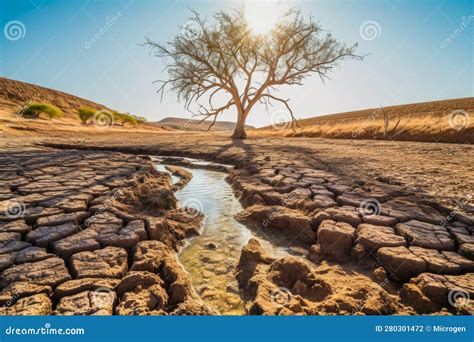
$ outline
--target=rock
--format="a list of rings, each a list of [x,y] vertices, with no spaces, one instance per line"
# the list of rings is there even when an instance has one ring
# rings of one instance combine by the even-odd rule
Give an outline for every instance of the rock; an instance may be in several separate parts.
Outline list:
[[[160,241],[176,250],[177,250],[182,240],[197,235],[203,218],[202,214],[198,213],[190,215],[188,213],[179,211],[168,211],[165,217],[147,217],[148,234],[150,239]]]
[[[43,248],[35,247],[28,247],[19,251],[15,254],[15,264],[20,264],[30,262],[35,262],[44,260],[49,258],[54,257],[54,255],[46,252],[47,251]]]
[[[29,225],[28,226],[24,220],[17,220],[8,223],[4,223],[0,222],[0,232],[14,232],[19,233],[23,236],[27,234],[31,229]]]
[[[211,242],[205,244],[205,248],[212,250],[214,250],[218,247],[217,246],[215,243]]]
[[[193,290],[187,274],[177,260],[172,250],[162,243],[158,241],[142,241],[134,249],[133,263],[131,269],[133,272],[128,273],[141,274],[134,277],[142,277],[144,273],[148,274],[159,273],[159,283],[162,287],[167,289],[167,305],[178,305],[179,309],[174,309],[182,312],[189,309],[187,302],[191,301],[196,303],[199,313],[201,309],[209,313],[209,311],[198,298]],[[120,288],[125,285],[121,284],[118,289],[118,293],[125,291]],[[158,279],[154,278],[150,280],[154,283],[158,282]]]
[[[13,265],[16,265],[28,262],[40,261],[54,256],[53,254],[48,254],[45,249],[36,247],[27,247],[18,251],[7,254],[0,255],[0,271],[1,271]]]
[[[413,246],[407,249],[403,247],[395,248],[384,248],[379,250],[379,257],[385,269],[387,270],[394,280],[405,280],[418,275],[424,272],[430,272],[442,274],[459,274],[474,271],[474,262],[456,253],[447,251],[440,251]],[[393,253],[399,253],[398,257],[393,256]],[[396,265],[397,261],[400,264]]]
[[[337,205],[335,201],[334,201],[332,197],[318,194],[313,197],[311,201],[304,204],[305,209],[311,211],[317,209],[323,209],[336,206]]]
[[[348,224],[343,222],[337,223],[333,221],[328,220],[321,222],[317,233],[318,243],[321,253],[338,261],[342,261],[346,260],[350,253],[355,234],[355,229]]]
[[[116,292],[103,290],[99,291],[95,291],[85,291],[70,296],[62,297],[56,307],[54,314],[57,315],[113,315],[114,304],[116,300]]]
[[[423,273],[406,284],[403,287],[400,291],[400,297],[404,303],[411,306],[420,314],[428,314],[436,312],[445,307],[459,314],[468,314],[472,315],[474,311],[472,300],[474,293],[474,273],[470,273],[463,275],[452,276],[427,273]]]
[[[378,259],[387,272],[390,278],[397,281],[405,281],[422,273],[427,271],[427,265],[425,260],[412,253],[409,249],[403,246],[398,247],[383,247],[378,250]]]
[[[471,260],[474,260],[474,243],[464,243],[466,244],[462,244],[459,248],[459,253],[465,257]]]
[[[357,227],[355,243],[362,245],[367,253],[375,253],[379,248],[384,247],[392,247],[405,246],[406,242],[404,238],[395,234],[393,229],[389,227],[383,226],[377,226],[369,224],[361,224]]]
[[[321,185],[311,185],[310,187],[310,191],[311,191],[314,197],[321,196],[333,198],[335,197],[335,194],[327,189],[327,188]],[[311,181],[313,182],[316,180],[314,179]],[[302,179],[305,180],[305,178]]]
[[[183,303],[191,299],[197,299],[197,296],[194,292],[188,277],[186,273],[182,267],[176,259],[176,257],[168,255],[163,261],[163,267],[160,273],[161,278],[165,281],[168,287],[169,298],[170,304],[176,304]]]
[[[395,297],[390,295],[381,287],[365,276],[346,273],[343,269],[336,265],[329,266],[324,262],[317,267],[311,266],[297,257],[284,257],[273,262],[269,265],[259,261],[255,267],[249,268],[251,274],[240,280],[244,283],[239,284],[248,303],[247,308],[249,314],[261,315],[330,314],[392,314],[400,310]],[[249,265],[244,262],[248,260],[253,263],[257,262],[259,246],[253,241],[244,247],[238,269],[238,273]]]
[[[0,255],[6,254],[19,251],[23,249],[31,246],[32,245],[28,243],[23,241],[14,240],[10,240],[8,241],[0,241]]]
[[[56,208],[47,208],[40,206],[35,206],[37,207],[32,207],[28,208],[25,212],[24,218],[29,222],[35,221],[41,217],[50,216],[61,214],[63,213],[63,210]],[[81,210],[84,211],[86,210]]]
[[[383,203],[383,208],[388,214],[390,216],[397,218],[401,222],[412,220],[427,222],[436,225],[443,219],[443,215],[439,211],[432,207],[428,205],[419,203],[414,199],[410,197],[397,197],[397,198],[387,201]]]
[[[87,212],[72,212],[74,213],[62,214],[58,214],[39,218],[36,223],[39,226],[48,226],[59,225],[64,224],[70,222],[75,223],[77,226],[91,214]]]
[[[307,264],[296,257],[288,256],[277,260],[271,264],[269,271],[271,273],[270,278],[279,286],[284,287],[289,289],[293,288],[296,282],[306,278],[311,274],[311,270]]]
[[[65,282],[57,286],[54,292],[54,298],[61,298],[77,294],[81,292],[88,291],[99,291],[97,292],[105,291],[105,292],[114,290],[120,281],[119,279],[107,278],[84,278],[80,279],[73,279]]]
[[[311,219],[296,210],[290,209],[283,207],[273,207],[254,205],[237,214],[236,219],[242,222],[254,223],[281,233],[291,238],[307,244],[311,244],[315,242],[316,236],[310,225]]]
[[[379,215],[365,215],[367,216],[362,216],[362,221],[365,223],[374,225],[379,226],[392,226],[396,225],[398,222],[397,218],[387,216]]]
[[[453,251],[455,248],[455,244],[446,228],[441,226],[424,222],[413,220],[403,223],[397,224],[395,230],[397,234],[405,237],[411,246],[417,246],[432,249]]]
[[[28,297],[33,295],[41,293],[45,293],[46,295],[51,296],[52,290],[50,286],[42,285],[37,285],[27,282],[16,282],[10,284],[6,287],[0,292],[0,306],[8,307],[13,305],[19,299],[24,297]]]
[[[368,253],[367,252],[363,246],[362,244],[356,243],[352,248],[350,252],[350,257],[358,261],[361,261],[365,259]]]
[[[410,247],[409,250],[414,254],[424,260],[427,266],[427,271],[432,273],[455,274],[461,274],[461,266],[455,263],[451,262],[442,254],[439,251],[431,249],[427,249],[419,247]]]
[[[335,207],[326,209],[322,211],[317,209],[313,214],[314,216],[312,220],[312,227],[318,227],[321,222],[325,220],[332,220],[338,222],[343,222],[348,224],[354,227],[356,227],[362,222],[357,211],[352,207],[345,206],[343,207]]]
[[[119,304],[116,309],[117,314],[122,315],[136,315],[167,314],[164,310],[168,303],[168,296],[165,290],[162,286],[163,282],[160,277],[149,272],[131,272],[123,278],[117,287],[117,293],[121,299]]]
[[[15,315],[32,315],[39,316],[50,315],[52,312],[52,304],[47,294],[43,293],[39,293],[32,296],[21,298],[16,301],[12,306],[8,306],[0,307],[0,315],[6,315],[10,316]]]
[[[15,282],[26,281],[38,285],[45,285],[54,287],[67,280],[71,279],[68,271],[62,259],[56,257],[52,257],[47,259],[40,261],[12,266],[3,271],[0,276],[0,286],[6,286]]]
[[[148,271],[154,273],[158,273],[161,269],[164,257],[172,251],[169,248],[161,242],[157,241],[142,241],[135,246],[133,252],[133,263],[130,271]]]
[[[160,172],[150,165],[150,166],[136,174],[133,184],[130,188],[123,189],[117,199],[120,202],[135,208],[135,210],[144,210],[151,212],[161,213],[164,211],[178,208],[177,207],[177,201],[172,190],[171,178],[169,174]]]
[[[173,184],[173,190],[176,191],[181,189],[185,187],[191,180],[193,176],[192,173],[180,167],[172,165],[166,165],[165,168],[172,174],[179,177],[179,181]]]
[[[15,257],[17,253],[13,252],[13,253],[4,254],[0,255],[0,271],[1,271],[9,267],[14,264],[15,264]]]
[[[21,241],[21,234],[16,232],[0,232],[0,241],[6,242],[15,241]]]
[[[112,247],[105,247],[107,248],[96,250],[93,252],[82,252],[75,254],[71,257],[71,268],[73,275],[77,278],[122,278],[128,270],[128,264],[127,260],[128,256],[126,250],[122,248]]]
[[[88,251],[93,251],[101,247],[99,242],[97,241],[98,237],[98,232],[92,228],[86,228],[78,233],[57,241],[53,242],[53,249],[54,253],[65,259],[69,259],[72,255],[79,252]]]
[[[28,233],[25,239],[28,242],[40,247],[46,247],[53,242],[77,233],[79,231],[79,227],[74,223],[71,222],[60,225],[50,226],[43,226],[39,227]]]
[[[381,283],[387,281],[387,274],[383,267],[379,267],[374,270],[374,276],[377,281]]]
[[[236,277],[239,287],[245,287],[250,279],[254,274],[259,263],[264,262],[269,262],[268,257],[265,256],[263,251],[261,245],[257,239],[251,238],[248,242],[242,249],[239,261],[236,268]]]
[[[124,227],[117,230],[113,230],[108,232],[100,232],[98,238],[99,241],[102,246],[112,246],[121,247],[126,249],[130,249],[134,246],[140,241],[147,239],[147,234],[143,220],[135,220],[130,222]]]

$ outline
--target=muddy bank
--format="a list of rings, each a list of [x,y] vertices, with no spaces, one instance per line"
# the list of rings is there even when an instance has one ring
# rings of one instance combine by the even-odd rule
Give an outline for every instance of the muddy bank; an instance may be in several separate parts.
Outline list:
[[[203,216],[200,212],[190,217],[184,209],[178,208],[169,174],[156,171],[148,157],[98,152],[46,150],[42,151],[12,153],[1,159],[1,170],[0,261],[0,313],[9,315],[62,314],[136,315],[141,314],[213,314],[193,289],[188,276],[175,255],[185,239],[198,234]]]
[[[247,225],[265,241],[274,233],[307,246],[297,258],[259,257],[249,264],[255,264],[254,270],[246,270],[242,276],[242,264],[237,268],[238,292],[246,312],[279,314],[298,313],[312,314],[321,313],[349,314],[353,312],[371,314],[439,312],[447,313],[470,312],[471,301],[453,302],[453,290],[458,290],[457,299],[473,296],[473,220],[464,214],[449,215],[454,209],[409,191],[406,187],[361,176],[357,178],[342,174],[329,165],[285,153],[248,151],[245,155],[234,150],[203,152],[198,149],[179,151],[181,155],[234,164],[227,178],[244,210],[238,213],[237,219]],[[44,149],[44,152],[9,154],[1,165],[12,165],[1,170],[8,173],[2,186],[3,201],[15,199],[23,203],[30,212],[22,219],[1,218],[0,228],[10,239],[2,247],[6,267],[0,276],[5,297],[12,299],[12,293],[23,293],[8,308],[8,313],[21,313],[27,302],[39,304],[27,306],[59,313],[56,289],[65,282],[87,279],[123,280],[135,263],[136,246],[146,240],[158,241],[175,254],[186,239],[198,234],[201,216],[197,215],[191,220],[178,209],[170,176],[141,169],[147,157],[111,152]],[[152,290],[141,294],[141,288],[117,293],[116,285],[103,286],[115,292],[111,313],[118,313],[117,306],[128,292],[136,293],[129,298],[150,298],[150,291],[161,299],[140,313],[180,314],[206,312],[205,304],[189,276],[179,278],[179,265],[169,266],[170,261],[163,261],[144,271],[159,276],[163,291],[160,296],[155,282],[145,277]],[[106,205],[107,218],[94,229],[84,226],[85,221],[101,208]],[[82,294],[72,301],[91,302],[94,288],[90,282],[85,285],[72,286]],[[138,154],[151,151],[173,156],[173,149],[132,147],[127,151]],[[291,307],[283,306],[271,296],[275,286],[290,299]],[[73,257],[76,265],[101,265],[96,273],[82,273],[72,266]],[[24,276],[31,267],[54,270],[31,278]],[[103,195],[113,194],[124,188],[123,193],[108,203]],[[374,289],[369,297],[363,297],[358,286]],[[337,286],[332,280],[358,285],[353,288]],[[167,258],[155,251],[144,260]],[[54,237],[54,241],[46,241],[40,237],[43,231]],[[428,279],[435,279],[437,291],[433,293],[429,285]],[[111,272],[102,273],[105,265],[117,265]],[[25,256],[18,252],[30,247],[35,248]],[[67,190],[77,191],[83,196],[70,196]],[[36,287],[22,286],[26,280]],[[48,202],[58,196],[63,200]],[[306,252],[311,262],[304,259]],[[30,231],[35,232],[26,240]]]

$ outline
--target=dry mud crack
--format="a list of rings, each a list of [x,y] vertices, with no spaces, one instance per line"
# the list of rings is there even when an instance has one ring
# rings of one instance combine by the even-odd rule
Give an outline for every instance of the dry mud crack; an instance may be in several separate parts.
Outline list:
[[[203,215],[180,210],[174,191],[187,185],[191,176],[174,166],[169,170],[180,177],[181,184],[173,183],[169,173],[157,171],[148,155],[180,155],[232,164],[227,180],[245,209],[235,218],[257,231],[263,240],[268,232],[282,235],[299,246],[299,252],[279,259],[269,255],[258,240],[252,238],[235,263],[235,276],[240,287],[235,290],[245,302],[246,312],[250,314],[323,314],[472,313],[474,292],[474,222],[470,216],[458,214],[446,221],[453,209],[417,196],[399,185],[344,176],[324,164],[296,158],[289,153],[248,153],[244,155],[226,150],[205,153],[199,150],[152,149],[143,147],[123,148],[118,152],[110,148],[95,149],[90,146],[51,144],[21,149],[12,147],[2,152],[0,158],[0,312],[7,315],[25,314],[176,315],[217,313],[198,293],[191,283],[189,275],[177,259],[177,254],[186,239],[198,235]],[[185,158],[174,162],[190,166]]]

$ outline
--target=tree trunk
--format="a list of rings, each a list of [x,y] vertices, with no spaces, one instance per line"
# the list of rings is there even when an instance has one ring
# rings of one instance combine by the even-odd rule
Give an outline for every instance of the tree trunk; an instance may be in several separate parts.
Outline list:
[[[245,139],[247,138],[247,134],[245,130],[245,119],[239,115],[234,131],[231,137],[233,139]]]

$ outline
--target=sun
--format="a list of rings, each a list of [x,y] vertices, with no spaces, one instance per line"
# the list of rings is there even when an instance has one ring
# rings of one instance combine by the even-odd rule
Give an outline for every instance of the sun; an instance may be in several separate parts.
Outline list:
[[[283,14],[283,7],[281,4],[281,0],[255,0],[253,1],[249,1],[245,3],[245,18],[248,25],[252,33],[256,35],[264,35],[270,32],[275,25],[276,25]]]

